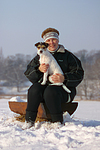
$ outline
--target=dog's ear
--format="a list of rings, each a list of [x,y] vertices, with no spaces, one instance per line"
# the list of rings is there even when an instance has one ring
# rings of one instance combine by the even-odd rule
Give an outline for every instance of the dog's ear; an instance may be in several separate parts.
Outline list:
[[[46,48],[50,45],[47,43],[45,43]]]
[[[36,47],[41,43],[39,42],[35,44]]]
[[[34,45],[37,47],[39,46],[37,45],[44,45],[46,48],[50,45],[47,43],[43,42],[39,42]]]

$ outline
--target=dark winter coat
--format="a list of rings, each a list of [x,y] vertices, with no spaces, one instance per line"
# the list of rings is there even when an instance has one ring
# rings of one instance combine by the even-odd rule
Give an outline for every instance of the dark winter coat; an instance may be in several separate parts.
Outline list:
[[[84,74],[84,72],[80,61],[77,57],[67,50],[61,45],[59,45],[59,49],[56,52],[52,53],[55,58],[60,66],[64,74],[65,78],[64,84],[72,91],[73,90],[75,91],[76,86],[82,81]],[[38,82],[42,82],[43,74],[44,73],[40,72],[38,68],[40,64],[39,63],[39,56],[37,55],[31,60],[32,61],[28,64],[27,69],[24,74],[25,74],[28,79],[33,83]]]

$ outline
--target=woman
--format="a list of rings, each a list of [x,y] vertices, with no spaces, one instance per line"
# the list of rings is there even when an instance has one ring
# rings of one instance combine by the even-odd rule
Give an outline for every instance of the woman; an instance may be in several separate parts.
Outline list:
[[[63,86],[58,86],[50,85],[49,81],[48,80],[46,85],[41,85],[43,74],[44,73],[46,72],[49,66],[49,64],[44,64],[44,63],[40,65],[39,62],[39,56],[37,55],[33,58],[31,62],[28,64],[27,69],[25,72],[26,77],[34,84],[29,88],[28,93],[28,100],[26,112],[26,116],[25,117],[26,121],[24,127],[25,129],[33,126],[36,118],[39,105],[42,102],[44,102],[48,108],[50,112],[52,120],[52,122],[59,122],[63,123],[63,113],[61,108],[61,104],[67,102],[72,102],[76,94],[76,86],[82,81],[84,73],[80,60],[70,52],[64,48],[64,46],[59,44],[59,31],[53,28],[48,28],[42,32],[42,35],[41,35],[45,42],[49,44],[48,49],[53,56],[54,56],[61,68],[64,74],[65,75],[60,74],[52,75],[52,80],[56,83],[60,82],[65,84],[71,91],[71,94],[67,93],[62,87]]]

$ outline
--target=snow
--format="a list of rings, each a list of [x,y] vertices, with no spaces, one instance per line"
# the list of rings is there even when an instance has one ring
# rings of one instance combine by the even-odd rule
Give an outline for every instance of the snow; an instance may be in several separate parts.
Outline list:
[[[21,96],[14,96],[16,97],[12,97],[9,101],[16,102],[25,102],[25,100],[23,100],[19,97]]]
[[[71,118],[68,113],[65,113],[64,116],[65,125],[62,125],[58,123],[43,122],[39,123],[39,122],[35,123],[35,127],[26,130],[22,130],[21,127],[23,124],[23,122],[16,121],[14,117],[15,113],[11,112],[8,105],[8,99],[0,99],[0,145],[0,149],[7,150],[41,150],[91,150],[100,150],[100,102],[94,101],[79,101],[79,106],[77,110]],[[20,100],[20,98],[14,96],[13,100]]]

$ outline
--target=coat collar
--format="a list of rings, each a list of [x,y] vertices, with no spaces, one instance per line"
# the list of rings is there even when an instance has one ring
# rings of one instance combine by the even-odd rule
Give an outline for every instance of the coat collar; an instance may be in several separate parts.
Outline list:
[[[48,50],[50,53],[55,54],[55,52],[58,52],[65,53],[65,49],[64,46],[59,44],[57,50],[53,51]]]
[[[65,51],[65,50],[64,46],[59,44],[59,47],[57,51],[58,52],[64,53]]]

